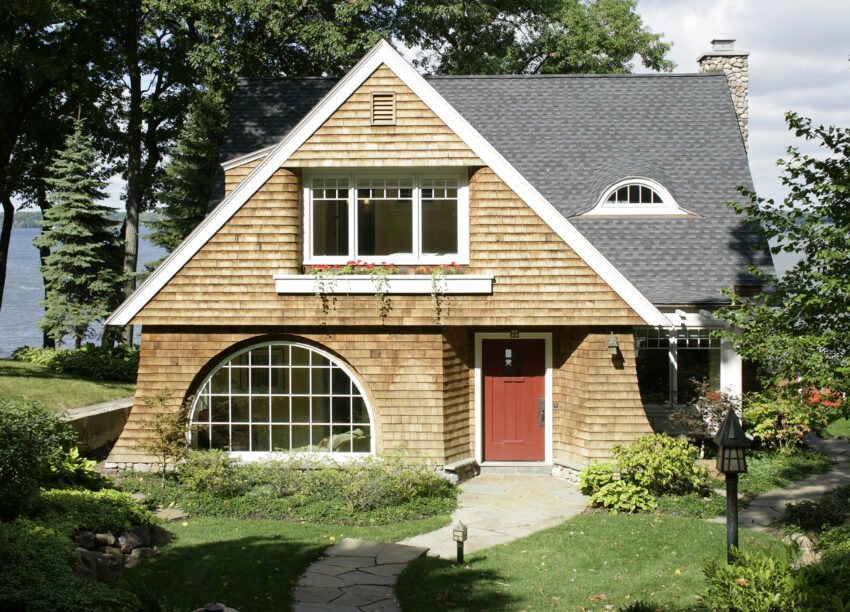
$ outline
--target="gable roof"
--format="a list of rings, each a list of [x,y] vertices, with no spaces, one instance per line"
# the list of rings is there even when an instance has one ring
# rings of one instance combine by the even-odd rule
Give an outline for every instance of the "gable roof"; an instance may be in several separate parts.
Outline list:
[[[245,96],[238,96],[223,150],[223,155],[241,155],[281,140],[262,155],[266,158],[243,180],[108,320],[107,324],[126,324],[268,178],[377,67],[384,63],[484,160],[528,205],[650,325],[665,325],[665,318],[640,290],[618,268],[628,271],[633,254],[623,257],[622,239],[606,252],[613,263],[567,220],[583,193],[565,180],[602,180],[597,151],[607,152],[606,164],[612,164],[611,147],[626,137],[640,137],[635,125],[627,134],[609,128],[587,154],[587,165],[596,166],[596,173],[579,173],[581,149],[569,151],[568,126],[573,127],[573,142],[586,145],[597,115],[580,106],[573,107],[562,100],[579,78],[588,83],[610,83],[612,77],[484,77],[438,78],[425,81],[388,43],[381,41],[347,75],[333,85],[322,79],[300,79],[305,88],[280,87],[281,80],[252,80],[256,97],[268,101],[263,112]],[[535,145],[525,129],[531,125],[540,126],[530,133],[560,138],[553,149]],[[606,227],[579,220],[589,235],[605,234]],[[652,81],[672,77],[615,77],[621,83]],[[741,144],[738,157],[748,185],[750,176]],[[549,94],[539,89],[544,79],[558,86]],[[648,149],[655,153],[664,136],[660,134]],[[619,86],[611,88],[606,94],[622,98]],[[681,206],[694,210],[679,194],[675,194]],[[664,160],[648,160],[667,170]],[[717,81],[717,77],[700,77],[696,80]],[[699,105],[691,108],[691,115],[701,112]],[[638,105],[640,97],[625,97]],[[632,274],[638,282],[647,275]],[[733,113],[727,119],[737,126]],[[250,81],[239,81],[242,90]],[[652,106],[644,100],[639,106]],[[552,163],[564,157],[559,166]],[[487,99],[487,88],[494,97]],[[662,87],[655,95],[663,95]]]

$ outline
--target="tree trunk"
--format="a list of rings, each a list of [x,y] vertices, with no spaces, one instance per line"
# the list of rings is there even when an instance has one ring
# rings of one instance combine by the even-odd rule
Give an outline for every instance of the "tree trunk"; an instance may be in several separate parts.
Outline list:
[[[8,194],[2,193],[2,199],[3,217],[2,230],[0,230],[0,308],[2,307],[2,303],[5,285],[6,275],[6,267],[11,237],[11,233],[15,211],[14,207]]]
[[[140,30],[138,22],[133,22],[129,27],[126,46],[129,79],[128,140],[127,195],[125,210],[126,214],[124,228],[124,270],[129,276],[124,285],[125,299],[133,293],[136,285],[135,276],[137,264],[139,215],[142,203],[141,175],[142,155],[142,72],[138,55],[138,49],[140,42]],[[133,325],[128,325],[124,331],[124,342],[129,346],[133,346]]]
[[[42,213],[42,217],[44,220],[45,213],[51,207],[46,197],[45,183],[41,182],[38,188],[37,197],[39,207]],[[56,348],[56,340],[46,332],[43,335],[43,347],[54,349]],[[50,249],[46,247],[38,247],[39,251],[40,263],[43,268],[46,257],[50,255]],[[46,282],[43,282],[45,298],[47,298]]]

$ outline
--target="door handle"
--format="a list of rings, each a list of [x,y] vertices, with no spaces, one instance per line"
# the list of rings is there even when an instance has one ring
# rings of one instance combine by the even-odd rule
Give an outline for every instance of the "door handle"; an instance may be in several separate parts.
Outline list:
[[[545,427],[545,398],[539,398],[538,402],[539,420],[539,427]]]

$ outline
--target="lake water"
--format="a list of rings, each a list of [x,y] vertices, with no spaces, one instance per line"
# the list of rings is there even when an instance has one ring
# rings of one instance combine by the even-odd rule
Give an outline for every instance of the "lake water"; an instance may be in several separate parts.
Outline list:
[[[31,242],[40,232],[40,228],[14,228],[12,232],[7,267],[6,285],[0,310],[0,358],[7,358],[15,348],[25,345],[42,346],[42,335],[37,323],[43,318],[43,309],[38,303],[44,299],[43,281],[39,270],[40,263],[38,250]],[[145,263],[155,261],[166,254],[165,250],[150,243],[143,234],[140,238],[139,253],[139,270],[143,270]],[[66,340],[66,347],[73,343]]]

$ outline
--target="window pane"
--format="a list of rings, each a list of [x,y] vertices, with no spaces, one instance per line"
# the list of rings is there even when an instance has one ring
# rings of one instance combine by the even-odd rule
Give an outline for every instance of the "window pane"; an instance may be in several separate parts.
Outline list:
[[[264,368],[251,368],[251,392],[255,394],[264,393],[268,393],[269,389],[269,381],[270,369],[266,367]]]
[[[289,387],[289,370],[285,368],[271,368],[271,393],[276,394],[283,394],[288,393]]]
[[[270,428],[267,426],[253,426],[251,429],[251,450],[255,452],[266,451],[270,451]]]
[[[317,423],[328,423],[331,419],[330,410],[331,402],[329,397],[322,398],[312,398],[312,422]]]
[[[271,346],[271,364],[277,366],[288,365],[289,361],[289,346]]]
[[[211,397],[211,404],[212,409],[211,414],[211,422],[222,422],[226,423],[229,422],[229,398],[225,396],[226,397]]]
[[[292,415],[292,423],[308,423],[310,416],[310,399],[306,397],[293,397],[291,401]]]
[[[229,393],[229,386],[228,382],[229,372],[229,368],[223,367],[211,377],[211,392],[224,394]]]
[[[229,449],[229,425],[212,425],[209,430],[210,443],[212,448],[219,449]]]
[[[647,187],[641,186],[641,203],[647,204],[652,202],[652,191]]]
[[[291,353],[292,365],[309,365],[310,361],[310,352],[306,348],[294,346],[293,345]]]
[[[330,384],[331,372],[330,368],[313,368],[311,372],[312,376],[312,384],[311,393],[314,395],[326,395],[330,394]]]
[[[195,413],[193,418],[193,422],[202,423],[209,422],[209,416],[208,399],[202,396],[198,398],[195,409]]]
[[[350,427],[339,427],[335,426],[333,429],[333,434],[331,440],[332,451],[337,452],[351,452],[351,441],[352,435]]]
[[[347,397],[334,397],[332,401],[333,407],[332,417],[334,424],[345,424],[351,422],[351,399]]]
[[[244,352],[239,355],[235,357],[231,360],[230,365],[235,366],[249,366],[249,352]]]
[[[268,365],[269,361],[269,347],[266,346],[261,348],[255,349],[251,351],[251,364],[256,366],[259,365]]]
[[[246,423],[249,421],[249,397],[245,396],[238,396],[236,397],[231,397],[231,422]]]
[[[290,425],[285,425],[283,426],[277,425],[271,427],[271,433],[272,437],[271,444],[273,450],[290,450]]]
[[[314,451],[325,452],[330,452],[330,426],[323,425],[321,426],[312,426],[312,442]]]
[[[412,200],[389,200],[359,199],[357,204],[358,226],[358,255],[381,256],[400,254],[408,254],[412,253],[413,226],[412,221]]]
[[[352,423],[368,423],[368,417],[366,408],[363,399],[359,397],[352,398]]]
[[[348,244],[348,204],[346,200],[318,200],[314,198],[313,207],[313,255],[320,256],[348,255],[349,251]]]
[[[310,451],[310,430],[309,426],[292,426],[292,451],[301,451]]]
[[[697,399],[697,386],[701,381],[708,380],[710,390],[717,393],[720,389],[720,351],[716,349],[680,349],[677,354],[678,366],[677,382],[678,388],[678,403],[683,404],[690,403]]]
[[[458,252],[457,227],[457,200],[422,200],[422,252],[429,254],[452,254]]]
[[[370,427],[365,425],[356,427],[352,432],[353,442],[353,452],[371,452],[371,442]]]
[[[245,394],[249,393],[249,368],[230,368],[231,376],[231,388],[230,392],[234,394]]]
[[[271,400],[272,421],[278,423],[290,423],[290,418],[289,404],[290,400],[289,397],[272,397]]]
[[[657,349],[645,348],[645,340],[642,340],[636,354],[636,365],[639,388],[641,399],[644,404],[667,404],[670,400],[669,348]]]
[[[233,425],[231,428],[231,451],[249,451],[250,449],[249,426],[245,425]]]
[[[351,382],[347,374],[341,369],[335,366],[332,370],[332,391],[335,395],[339,394],[346,395],[350,394],[351,390]]]
[[[269,398],[260,396],[260,397],[255,396],[251,398],[251,422],[265,423],[269,422]]]
[[[309,394],[310,370],[307,368],[292,368],[291,372],[292,380],[292,394]]]

